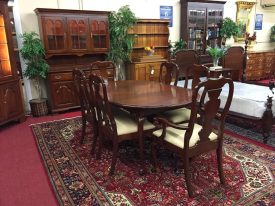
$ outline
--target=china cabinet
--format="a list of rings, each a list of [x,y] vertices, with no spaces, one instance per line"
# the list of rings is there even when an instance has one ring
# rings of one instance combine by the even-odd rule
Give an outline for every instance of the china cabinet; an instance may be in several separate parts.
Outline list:
[[[79,107],[78,97],[76,94],[73,82],[72,73],[73,69],[77,67],[81,67],[89,65],[95,61],[105,60],[107,54],[109,50],[109,33],[108,18],[109,12],[103,11],[68,10],[62,9],[37,8],[35,11],[37,15],[41,40],[42,40],[46,51],[46,59],[50,67],[47,82],[48,94],[51,112],[56,112],[78,107]]]
[[[181,0],[181,24],[180,33],[181,37],[187,44],[187,49],[192,49],[197,51],[201,54],[205,54],[206,47],[209,46],[221,45],[221,39],[219,33],[220,28],[223,17],[223,8],[225,1],[207,1],[185,0]]]
[[[23,121],[25,119],[24,112],[23,108],[22,95],[20,87],[20,79],[18,76],[18,71],[16,67],[15,60],[10,23],[9,12],[7,4],[9,2],[6,0],[0,0],[0,125],[13,120]]]
[[[127,79],[142,80],[147,80],[154,81],[158,80],[160,66],[162,62],[167,61],[168,55],[168,47],[169,31],[168,27],[169,23],[169,20],[159,19],[139,19],[132,29],[128,31],[131,34],[135,35],[134,42],[134,46],[133,51],[131,55],[131,63],[128,64],[127,72]],[[146,47],[150,47],[154,48],[154,53],[149,54],[143,49]]]

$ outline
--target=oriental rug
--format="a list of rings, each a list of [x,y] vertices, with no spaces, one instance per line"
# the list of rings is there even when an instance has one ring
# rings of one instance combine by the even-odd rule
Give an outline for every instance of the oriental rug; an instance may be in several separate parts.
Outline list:
[[[176,205],[181,206],[186,205],[199,206],[222,205],[275,205],[275,151],[271,148],[266,148],[235,137],[233,133],[226,133],[224,139],[224,161],[225,185],[220,185],[218,174],[216,157],[214,152],[193,159],[191,165],[192,175],[191,182],[196,192],[195,198],[189,198],[187,194],[183,170],[174,171],[174,156],[166,150],[160,148],[158,152],[159,165],[156,172],[151,172],[152,167],[150,161],[150,141],[146,141],[145,155],[146,159],[147,173],[141,177],[138,173],[140,167],[137,146],[131,142],[126,142],[120,146],[120,155],[117,162],[115,175],[109,177],[108,172],[112,153],[110,149],[105,146],[100,161],[90,154],[91,146],[93,139],[91,125],[88,129],[88,134],[83,145],[79,143],[81,133],[81,118],[74,118],[32,125],[33,133],[44,164],[53,188],[60,205],[155,205]]]

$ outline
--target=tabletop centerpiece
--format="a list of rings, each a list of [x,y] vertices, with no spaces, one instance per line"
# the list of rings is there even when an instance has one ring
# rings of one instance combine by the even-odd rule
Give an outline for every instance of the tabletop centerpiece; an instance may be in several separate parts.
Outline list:
[[[212,58],[213,63],[213,67],[210,68],[212,69],[223,68],[220,66],[218,66],[219,62],[219,59],[224,56],[227,51],[227,47],[220,47],[216,46],[214,47],[207,47],[206,52],[207,50],[207,52]]]

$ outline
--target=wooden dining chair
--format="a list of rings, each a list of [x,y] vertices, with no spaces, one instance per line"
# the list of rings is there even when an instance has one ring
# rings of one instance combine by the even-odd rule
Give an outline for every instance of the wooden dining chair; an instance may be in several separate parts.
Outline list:
[[[232,99],[234,87],[232,79],[222,77],[218,79],[209,79],[206,81],[199,83],[195,88],[193,92],[190,118],[188,123],[180,124],[175,124],[164,118],[155,118],[156,124],[161,126],[161,128],[153,133],[153,138],[152,151],[154,163],[154,167],[156,168],[156,152],[159,145],[166,147],[172,151],[183,160],[183,164],[186,184],[188,193],[191,198],[195,195],[191,185],[190,172],[190,158],[200,155],[213,150],[216,150],[219,175],[221,183],[224,184],[224,178],[222,162],[223,160],[222,155],[223,155],[222,151],[224,128],[225,118],[229,110]],[[219,98],[223,86],[229,85],[228,96],[224,107],[221,111],[220,109],[221,100]],[[214,132],[213,120],[216,118],[220,120],[217,126],[217,132]],[[196,123],[198,110],[201,112],[201,124]],[[202,94],[198,92],[201,91],[203,90]]]
[[[173,82],[174,82],[173,85],[176,86],[177,86],[179,74],[179,70],[178,65],[172,62],[163,62],[160,66],[159,82],[166,84],[170,84],[169,85]]]
[[[186,70],[191,66],[194,64],[199,64],[199,57],[197,51],[193,50],[180,50],[176,52],[174,61],[173,62],[177,64],[179,68],[179,76],[180,78],[186,76]],[[190,74],[192,74],[191,72]]]
[[[77,93],[79,98],[81,108],[82,120],[82,130],[80,142],[83,144],[86,133],[86,131],[87,123],[91,123],[93,125],[94,137],[94,141],[92,147],[92,153],[94,152],[95,148],[96,141],[98,134],[97,118],[96,117],[94,99],[91,93],[89,88],[88,81],[85,74],[83,70],[77,68],[73,70],[73,77],[76,90]]]
[[[113,62],[111,61],[95,61],[97,62],[93,62],[90,66],[91,66],[91,70],[93,74],[99,75],[104,78],[108,80],[109,81],[114,81],[116,78],[116,68]]]
[[[122,142],[128,140],[139,139],[139,134],[137,120],[127,112],[117,109],[118,110],[113,110],[108,100],[108,96],[105,82],[103,77],[92,74],[91,73],[89,82],[91,90],[95,95],[96,110],[98,115],[99,135],[99,141],[98,158],[100,158],[102,149],[103,140],[106,139],[111,140],[113,144],[113,149],[112,160],[110,169],[109,173],[110,175],[114,174],[116,164],[118,155],[119,145]],[[155,127],[153,124],[146,120],[145,119],[143,129],[143,135],[147,136],[151,135]],[[143,157],[143,149],[140,149],[140,156]]]
[[[208,77],[208,68],[202,65],[194,64],[186,68],[184,78],[184,84],[183,82],[184,88],[189,88],[187,87],[194,89],[196,85],[201,82],[201,77]],[[189,108],[184,107],[182,108],[181,108],[164,112],[163,115],[166,118],[170,121],[174,123],[182,123],[188,121],[190,117],[191,111]]]

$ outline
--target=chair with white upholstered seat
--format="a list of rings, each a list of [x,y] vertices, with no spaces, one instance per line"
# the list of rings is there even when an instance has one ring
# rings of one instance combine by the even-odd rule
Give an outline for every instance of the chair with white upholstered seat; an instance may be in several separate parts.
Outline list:
[[[190,88],[194,89],[196,85],[201,81],[200,77],[205,76],[207,77],[208,73],[208,69],[204,66],[196,64],[193,64],[186,69],[186,72],[184,82],[184,88]],[[185,122],[189,120],[190,114],[191,112],[189,108],[181,108],[177,109],[169,111],[163,113],[163,116],[165,116],[165,118],[174,123],[181,123]],[[190,79],[190,73],[192,73],[192,77]],[[191,85],[190,83],[191,81]]]
[[[108,100],[108,97],[106,85],[104,79],[100,76],[95,75],[91,73],[89,82],[91,90],[94,94],[96,105],[96,110],[98,115],[99,137],[99,147],[98,158],[100,158],[101,154],[103,140],[107,139],[111,140],[113,144],[113,148],[112,161],[109,173],[111,176],[114,172],[117,159],[118,155],[119,145],[122,141],[129,140],[138,139],[139,137],[138,127],[137,120],[127,112],[117,109],[118,110],[113,110]],[[151,136],[152,132],[155,128],[153,124],[146,120],[145,119],[143,127],[143,135],[146,136],[146,135]],[[140,154],[142,151],[140,149]]]
[[[191,176],[189,164],[190,158],[203,154],[212,150],[216,150],[219,175],[221,183],[224,183],[224,179],[222,163],[222,149],[224,128],[225,118],[229,110],[232,99],[234,87],[232,80],[223,77],[218,79],[209,79],[198,84],[195,88],[193,92],[190,118],[188,123],[180,124],[175,124],[163,118],[155,118],[155,122],[161,129],[153,132],[153,138],[152,151],[154,163],[154,167],[156,168],[156,154],[157,146],[161,145],[169,149],[182,159],[183,163],[185,179],[189,196],[192,197],[194,194],[191,184],[190,177]],[[223,86],[229,84],[228,96],[223,110],[219,110],[221,102],[220,96]],[[220,120],[217,126],[217,132],[214,132],[213,120],[216,118]],[[196,123],[197,114],[200,110],[201,120],[200,124]]]

